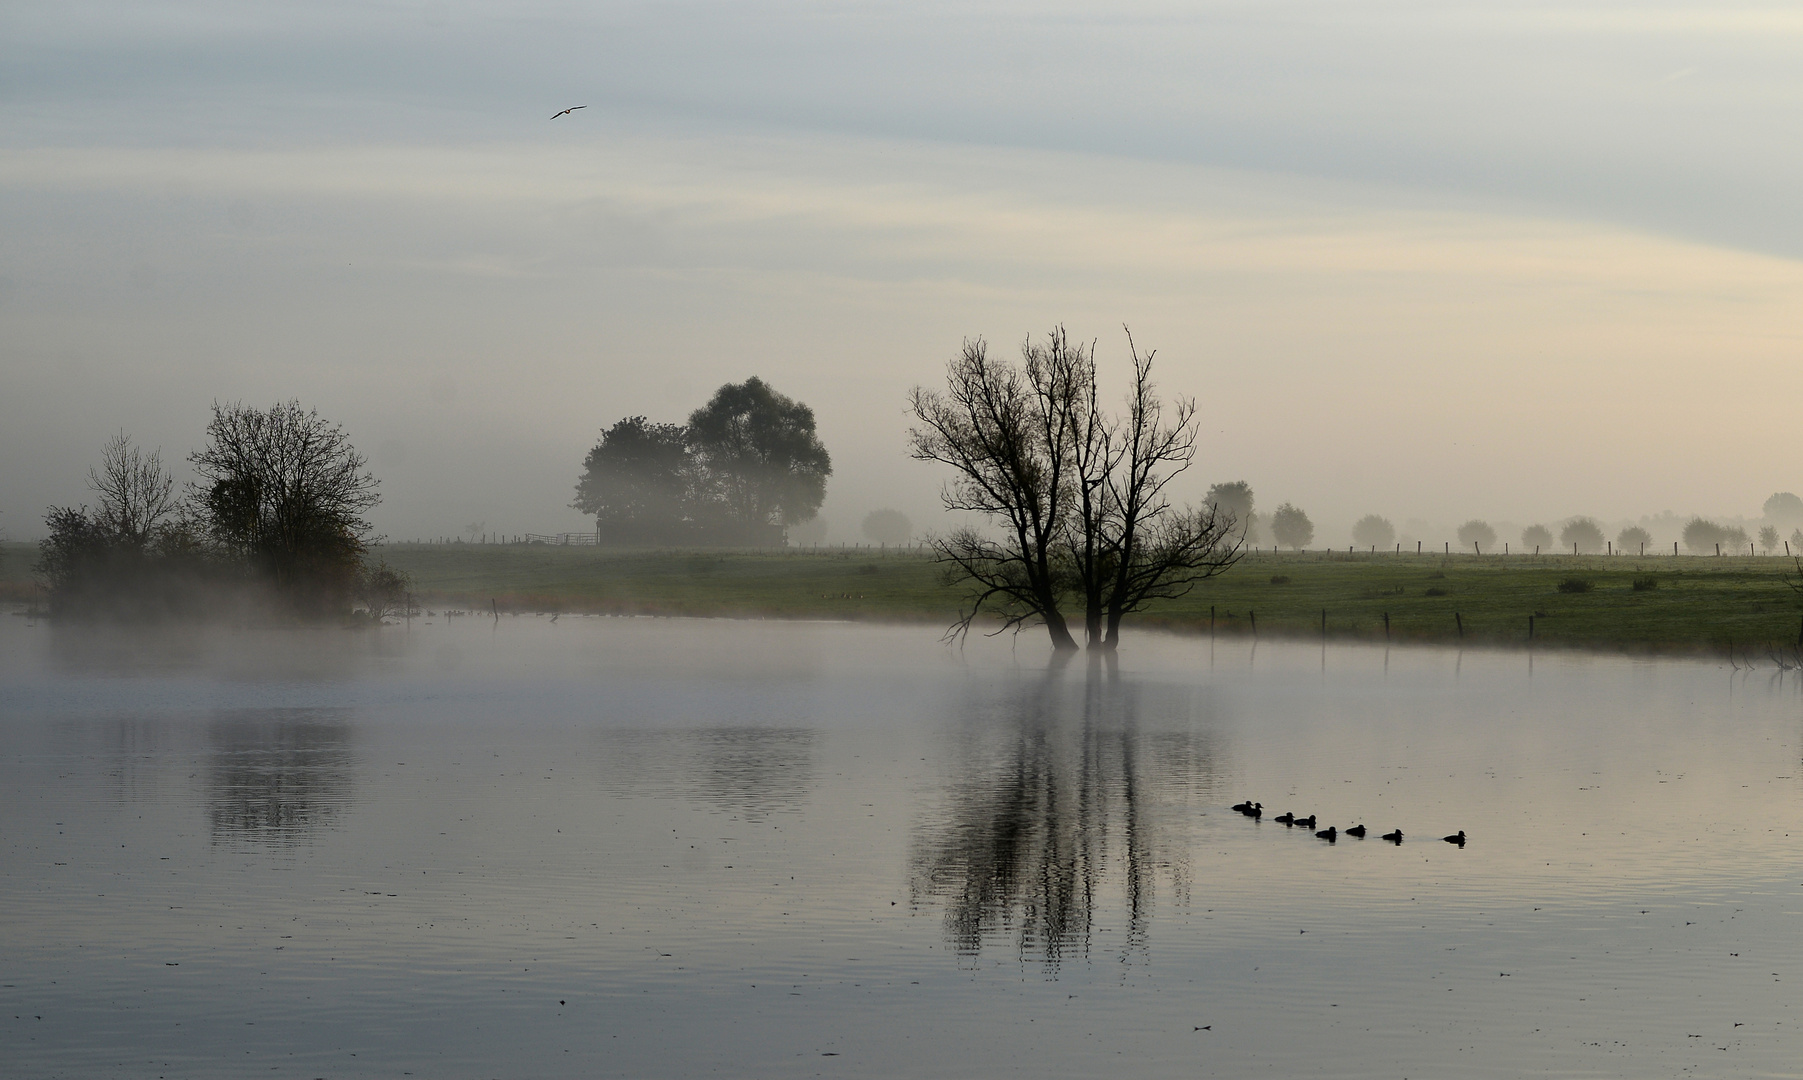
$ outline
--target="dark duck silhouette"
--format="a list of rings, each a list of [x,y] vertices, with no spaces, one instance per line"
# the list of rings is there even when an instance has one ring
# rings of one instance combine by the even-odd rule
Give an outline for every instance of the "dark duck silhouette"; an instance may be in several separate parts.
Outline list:
[[[1295,826],[1309,829],[1313,829],[1316,824],[1316,816],[1312,814],[1306,818],[1296,818],[1292,821]]]
[[[1328,829],[1316,832],[1316,837],[1327,840],[1330,844],[1336,841],[1338,833],[1337,827],[1330,826]]]
[[[1460,830],[1458,833],[1444,837],[1444,841],[1461,847],[1465,846],[1467,838],[1464,831]]]
[[[1403,839],[1403,834],[1401,830],[1397,829],[1390,833],[1385,834],[1380,838],[1399,846]]]
[[[1362,839],[1366,836],[1367,830],[1363,823],[1345,830],[1346,835]]]
[[[1296,820],[1293,813],[1287,812],[1274,818],[1274,822],[1282,823],[1288,826],[1293,826]]]
[[[1230,809],[1236,812],[1245,813],[1249,812],[1253,804],[1251,801],[1245,801],[1241,803],[1233,805]]]

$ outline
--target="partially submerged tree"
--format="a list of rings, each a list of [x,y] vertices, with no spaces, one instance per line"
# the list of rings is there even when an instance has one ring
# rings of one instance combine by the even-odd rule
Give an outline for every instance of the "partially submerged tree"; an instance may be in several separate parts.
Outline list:
[[[340,425],[331,424],[293,400],[263,411],[240,404],[214,404],[207,445],[189,457],[201,479],[191,493],[213,541],[248,564],[298,611],[320,614],[347,607],[373,528],[364,515],[378,503],[377,482]]]
[[[1369,548],[1390,548],[1396,541],[1396,532],[1394,526],[1388,519],[1376,514],[1370,514],[1362,518],[1352,527],[1352,538],[1357,545]]]
[[[52,610],[62,615],[154,618],[181,610],[193,599],[183,595],[190,576],[204,551],[174,494],[174,479],[163,467],[159,451],[143,452],[122,432],[105,445],[100,466],[89,470],[89,485],[99,500],[96,508],[52,508],[45,516],[47,531],[35,569],[49,591]]]
[[[1271,516],[1271,528],[1274,538],[1279,544],[1299,550],[1313,541],[1315,527],[1304,511],[1287,502],[1278,507]]]
[[[1020,367],[990,358],[983,340],[968,341],[948,367],[945,392],[914,388],[909,403],[919,425],[909,431],[912,457],[951,466],[955,475],[941,495],[947,509],[982,513],[1002,528],[999,539],[966,527],[930,541],[955,579],[971,583],[970,603],[950,632],[961,636],[985,610],[1000,615],[1004,631],[1038,621],[1045,625],[1057,650],[1077,648],[1063,608],[1073,599],[1083,607],[1086,639],[1091,648],[1114,649],[1123,617],[1158,599],[1177,597],[1236,562],[1240,548],[1233,515],[1214,507],[1178,509],[1167,498],[1168,485],[1194,461],[1196,429],[1194,402],[1181,398],[1168,415],[1151,379],[1153,354],[1141,356],[1128,337],[1135,371],[1124,417],[1102,412],[1092,348],[1071,342],[1060,326],[1043,343],[1025,342]]]
[[[1462,524],[1456,532],[1461,547],[1472,547],[1480,552],[1485,548],[1494,547],[1496,536],[1495,529],[1487,522],[1480,519],[1472,519]]]

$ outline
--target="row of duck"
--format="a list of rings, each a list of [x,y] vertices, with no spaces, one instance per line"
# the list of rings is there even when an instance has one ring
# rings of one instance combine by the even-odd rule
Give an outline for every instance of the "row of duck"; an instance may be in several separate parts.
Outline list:
[[[1363,840],[1367,834],[1367,826],[1361,824],[1342,830],[1332,826],[1315,832],[1315,836],[1333,844],[1342,835]],[[1315,830],[1317,825],[1316,816],[1298,817],[1289,811],[1270,819],[1287,827]],[[1262,803],[1249,801],[1234,805],[1231,809],[1255,820],[1261,820],[1263,816]],[[1404,834],[1399,828],[1391,832],[1381,835],[1380,839],[1399,846],[1403,842]],[[1462,848],[1467,840],[1465,832],[1461,830],[1455,834],[1443,837],[1443,841]]]

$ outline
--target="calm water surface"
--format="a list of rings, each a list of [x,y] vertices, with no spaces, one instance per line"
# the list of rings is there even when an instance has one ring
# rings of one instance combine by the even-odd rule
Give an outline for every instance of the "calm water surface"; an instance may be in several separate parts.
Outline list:
[[[439,618],[387,630],[95,636],[0,620],[0,1075],[11,1077],[1126,1076],[1803,1076],[1803,698],[1795,675],[1671,661],[1133,637],[1118,666],[1048,666],[1038,637],[945,649],[930,629],[680,620]],[[1268,820],[1285,809],[1372,832],[1331,845]],[[1263,823],[1227,810],[1243,797],[1265,803]],[[1462,850],[1437,839],[1461,828],[1472,838]]]

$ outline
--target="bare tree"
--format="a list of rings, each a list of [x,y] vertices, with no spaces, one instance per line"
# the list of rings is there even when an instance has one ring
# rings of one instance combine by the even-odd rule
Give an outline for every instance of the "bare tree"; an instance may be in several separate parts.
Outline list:
[[[122,432],[108,441],[103,450],[100,467],[89,469],[89,486],[98,495],[99,505],[93,515],[96,524],[111,534],[112,544],[142,553],[156,538],[159,527],[176,514],[179,504],[173,490],[174,479],[162,466],[159,449],[146,453],[132,444],[130,437]]]
[[[920,426],[909,430],[912,457],[949,465],[957,475],[941,492],[948,510],[973,511],[1000,521],[1005,539],[993,540],[968,527],[930,541],[956,577],[974,583],[976,590],[950,633],[962,636],[981,612],[992,607],[1002,615],[1004,631],[1037,619],[1045,623],[1057,650],[1077,648],[1060,608],[1070,580],[1058,571],[1062,539],[1072,512],[1069,426],[1075,405],[1084,400],[1081,373],[1072,370],[1070,353],[1061,353],[1055,365],[1029,352],[1024,370],[989,359],[984,340],[966,341],[958,357],[949,363],[945,393],[915,387],[910,394],[910,407]]]
[[[1153,354],[1141,356],[1128,336],[1136,374],[1124,417],[1110,417],[1100,407],[1092,345],[1072,344],[1061,326],[1042,344],[1024,343],[1021,368],[988,359],[983,341],[968,342],[949,368],[946,394],[914,389],[910,402],[921,425],[909,433],[914,458],[951,465],[958,474],[942,493],[947,509],[974,510],[1001,521],[1005,537],[995,541],[968,527],[931,541],[956,578],[975,583],[970,603],[950,632],[962,635],[986,607],[1001,613],[1004,631],[1037,619],[1046,625],[1057,650],[1077,648],[1061,605],[1074,594],[1083,604],[1086,640],[1092,649],[1115,649],[1122,619],[1153,601],[1178,597],[1237,562],[1241,546],[1233,514],[1212,507],[1177,509],[1167,498],[1168,487],[1195,459],[1195,402],[1182,398],[1168,414],[1151,378]]]
[[[206,448],[189,456],[201,478],[192,495],[216,543],[244,558],[302,606],[324,609],[348,600],[372,529],[364,515],[378,503],[377,481],[341,426],[328,423],[292,400],[263,411],[238,404],[213,406]]]

